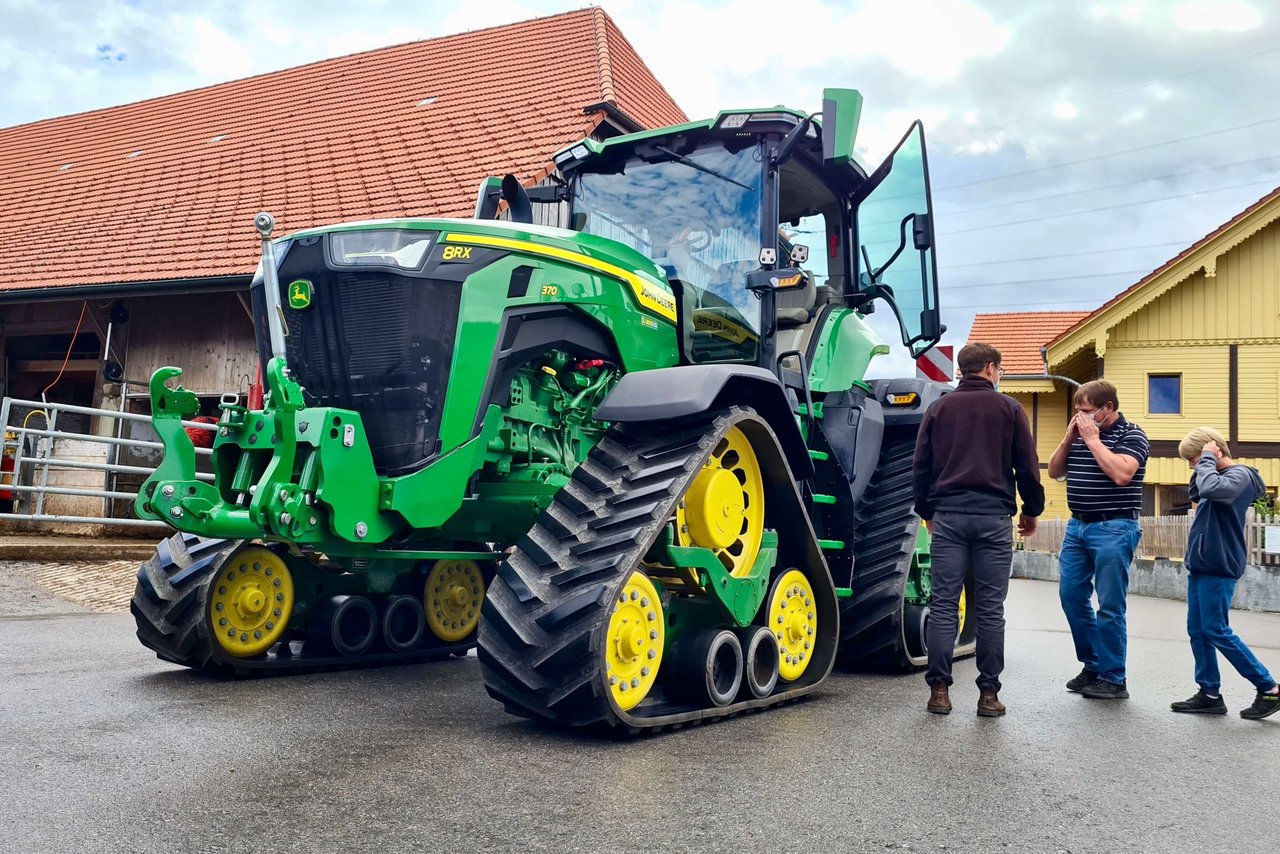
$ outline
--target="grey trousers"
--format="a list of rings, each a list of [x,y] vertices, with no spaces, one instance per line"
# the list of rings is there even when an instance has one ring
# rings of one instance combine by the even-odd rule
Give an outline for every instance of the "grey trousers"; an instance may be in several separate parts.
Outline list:
[[[951,686],[953,650],[958,630],[958,602],[967,574],[972,570],[973,583],[965,604],[970,620],[976,621],[978,687],[998,692],[1001,688],[999,677],[1004,667],[1004,603],[1008,592],[1012,555],[1012,526],[1010,517],[945,513],[937,513],[932,521],[932,599],[927,630],[928,664],[925,677],[928,685],[939,679]]]

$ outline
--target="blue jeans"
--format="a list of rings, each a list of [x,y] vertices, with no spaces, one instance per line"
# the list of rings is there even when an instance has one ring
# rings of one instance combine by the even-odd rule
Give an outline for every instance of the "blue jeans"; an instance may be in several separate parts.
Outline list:
[[[1073,518],[1068,524],[1059,558],[1059,590],[1061,604],[1071,630],[1078,659],[1086,669],[1096,672],[1102,680],[1118,684],[1126,682],[1126,602],[1130,566],[1142,533],[1137,520],[1123,519],[1086,523]],[[1096,588],[1099,609],[1095,612],[1091,600]]]
[[[1237,671],[1260,691],[1269,691],[1276,683],[1267,670],[1229,626],[1229,610],[1238,579],[1211,575],[1188,574],[1187,602],[1188,606],[1187,628],[1195,662],[1195,680],[1206,694],[1220,694],[1221,682],[1216,653],[1221,652]]]

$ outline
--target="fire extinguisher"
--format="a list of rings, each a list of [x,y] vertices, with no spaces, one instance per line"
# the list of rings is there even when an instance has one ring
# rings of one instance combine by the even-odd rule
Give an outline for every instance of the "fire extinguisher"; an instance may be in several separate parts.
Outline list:
[[[3,454],[0,458],[0,512],[9,513],[13,508],[13,492],[11,488],[14,482],[14,474],[16,454],[16,433],[9,431],[4,431],[4,447]]]

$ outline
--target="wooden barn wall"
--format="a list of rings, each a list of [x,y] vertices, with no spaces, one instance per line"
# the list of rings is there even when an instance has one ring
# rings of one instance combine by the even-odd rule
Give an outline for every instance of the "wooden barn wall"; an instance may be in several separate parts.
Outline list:
[[[258,365],[252,324],[236,293],[219,293],[131,299],[128,305],[130,314],[125,372],[127,379],[146,381],[159,366],[174,365],[184,369],[180,383],[193,393],[214,395],[229,391],[244,392]],[[130,387],[130,395],[144,391]]]

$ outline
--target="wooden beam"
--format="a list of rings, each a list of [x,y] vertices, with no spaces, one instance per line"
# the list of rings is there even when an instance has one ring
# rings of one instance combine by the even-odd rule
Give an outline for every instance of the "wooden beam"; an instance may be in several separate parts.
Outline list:
[[[11,363],[11,371],[15,373],[28,372],[56,373],[62,370],[66,373],[89,372],[95,372],[99,369],[101,362],[97,359],[72,359],[67,361],[65,371],[63,367],[63,361],[59,359],[44,359],[40,360],[16,360]]]
[[[1239,409],[1239,344],[1230,344],[1229,349],[1229,375],[1228,394],[1229,420],[1228,441],[1234,449],[1238,443]]]
[[[1280,456],[1280,442],[1247,441],[1232,443],[1233,458],[1263,458]],[[1178,458],[1179,440],[1150,440],[1151,457]]]
[[[77,324],[77,317],[66,319],[38,320],[22,320],[6,321],[0,325],[0,334],[10,337],[15,337],[54,334],[70,334],[75,331]]]

